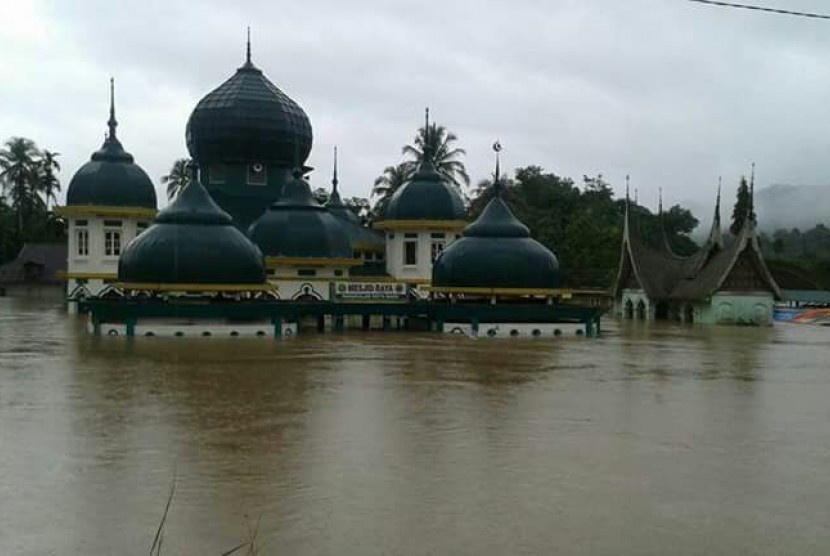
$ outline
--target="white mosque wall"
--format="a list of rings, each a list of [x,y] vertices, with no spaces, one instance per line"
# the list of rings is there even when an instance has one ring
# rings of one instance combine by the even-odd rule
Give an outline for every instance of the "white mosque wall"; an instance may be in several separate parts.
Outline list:
[[[409,230],[403,229],[388,230],[386,236],[386,272],[397,280],[408,282],[431,282],[434,256],[460,237],[460,232],[456,229]],[[415,261],[407,260],[407,252],[406,243],[415,242]]]

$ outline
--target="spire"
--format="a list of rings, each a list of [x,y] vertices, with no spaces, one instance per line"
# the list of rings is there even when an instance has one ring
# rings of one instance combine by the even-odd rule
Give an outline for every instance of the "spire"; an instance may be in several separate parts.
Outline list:
[[[337,195],[338,193],[338,160],[337,158],[338,150],[337,146],[334,146],[334,159],[333,168],[332,191],[332,196]]]
[[[721,220],[720,211],[721,197],[722,177],[719,177],[718,182],[718,188],[714,216],[709,238],[709,243],[713,245],[717,245],[718,247],[723,248],[723,238],[721,228]]]
[[[110,77],[110,111],[108,123],[109,132],[108,139],[112,140],[116,140],[116,130],[118,123],[115,116],[114,86],[114,78]]]
[[[662,220],[663,210],[662,191],[662,187],[659,187],[658,192],[658,214],[661,218]]]
[[[666,232],[664,215],[663,206],[662,187],[659,187],[658,192],[658,215],[662,239],[664,248],[670,254],[675,255],[671,247],[668,235]]]
[[[630,175],[626,175],[626,194],[625,198],[624,219],[624,228],[623,232],[624,236],[624,241],[628,241],[630,232]]]
[[[754,198],[755,176],[755,164],[753,161],[751,167],[750,191],[750,195],[748,213],[748,220],[753,224],[755,224],[756,218],[754,207]]]

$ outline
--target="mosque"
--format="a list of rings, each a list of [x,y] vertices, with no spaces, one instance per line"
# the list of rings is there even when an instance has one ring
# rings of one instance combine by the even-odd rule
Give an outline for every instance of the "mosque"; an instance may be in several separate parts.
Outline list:
[[[135,336],[289,336],[311,326],[321,330],[389,328],[424,329],[478,336],[552,336],[599,333],[600,309],[571,304],[569,291],[561,288],[557,256],[535,240],[503,201],[499,178],[495,179],[493,198],[477,220],[469,223],[462,196],[435,169],[428,151],[410,180],[395,192],[369,228],[342,201],[338,189],[336,151],[330,199],[323,206],[315,200],[306,177],[312,169],[305,165],[313,143],[312,124],[303,109],[270,81],[252,61],[249,42],[245,61],[233,75],[199,101],[187,122],[186,141],[191,158],[188,183],[170,205],[158,212],[154,183],[118,141],[113,84],[107,134],[102,147],[75,173],[68,187],[66,205],[55,210],[68,222],[67,298],[71,310],[89,310],[91,331],[101,334]]]

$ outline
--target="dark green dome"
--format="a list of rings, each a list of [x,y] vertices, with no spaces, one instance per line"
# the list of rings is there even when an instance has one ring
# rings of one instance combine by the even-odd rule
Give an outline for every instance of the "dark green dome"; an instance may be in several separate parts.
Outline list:
[[[192,177],[189,183],[170,206],[161,211],[152,226],[128,244],[119,260],[118,277],[120,282],[164,284],[263,284],[266,280],[264,262],[261,252],[247,237],[234,226],[231,217],[217,206],[196,178]]]
[[[466,212],[463,201],[458,191],[445,180],[437,171],[432,163],[423,161],[411,179],[395,192],[385,206],[382,217],[383,220],[466,220]]]
[[[266,256],[279,257],[324,258],[352,258],[352,251],[349,237],[339,219],[314,200],[308,183],[302,179],[300,171],[295,171],[293,179],[286,183],[282,197],[269,208],[248,230],[248,235],[259,247]]]
[[[201,164],[216,161],[274,162],[289,167],[294,167],[303,164],[309,155],[312,144],[312,128],[308,117],[302,108],[272,83],[250,62],[250,52],[248,60],[233,76],[203,98],[194,109],[187,123],[186,134],[187,147],[192,157]]]
[[[453,288],[504,288],[547,289],[559,287],[560,281],[559,264],[554,254],[540,243],[530,237],[528,228],[515,217],[500,196],[494,196],[478,219],[464,230],[464,237],[450,244],[436,260],[433,266],[432,285],[436,287]]]
[[[141,167],[135,164],[133,156],[124,150],[116,135],[117,122],[115,118],[114,98],[111,98],[109,132],[101,148],[91,156],[91,160],[82,166],[73,176],[67,190],[67,206],[91,206],[145,208],[156,210],[157,202],[155,188],[151,180]]]

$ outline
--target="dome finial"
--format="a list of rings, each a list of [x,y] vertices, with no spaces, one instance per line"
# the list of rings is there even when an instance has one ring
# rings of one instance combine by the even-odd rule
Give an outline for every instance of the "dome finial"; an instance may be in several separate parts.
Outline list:
[[[251,39],[250,26],[248,26],[247,29],[246,55],[246,65],[252,65],[251,56]]]
[[[496,164],[494,178],[494,194],[500,197],[503,192],[503,188],[500,179],[500,154],[502,147],[498,138],[492,146],[493,150],[496,154]]]
[[[337,156],[338,152],[338,148],[335,144],[334,149],[333,177],[332,182],[332,195],[337,194],[338,190],[338,161]]]
[[[658,199],[659,197],[658,206],[658,213],[662,218],[663,212],[663,208],[662,191],[662,187],[658,187]]]
[[[110,79],[110,113],[108,122],[109,134],[108,139],[112,140],[116,139],[116,128],[118,124],[115,115],[114,87],[114,79],[112,76]]]
[[[429,107],[425,107],[425,123],[423,137],[423,142],[424,142],[422,151],[423,158],[423,162],[433,163],[434,153],[432,149],[433,146],[431,134]]]
[[[755,162],[752,162],[751,167],[750,192],[749,207],[748,206],[749,211],[748,218],[754,225],[756,218],[754,207],[754,198],[755,176]]]

